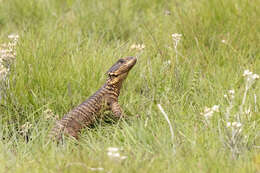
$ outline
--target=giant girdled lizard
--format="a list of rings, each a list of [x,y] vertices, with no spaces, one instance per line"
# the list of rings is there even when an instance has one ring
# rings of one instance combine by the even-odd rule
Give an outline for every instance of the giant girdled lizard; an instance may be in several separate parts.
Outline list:
[[[56,140],[60,140],[63,135],[71,136],[77,139],[80,131],[83,128],[92,125],[102,112],[102,110],[111,110],[114,116],[118,118],[124,117],[124,114],[118,102],[118,99],[123,81],[125,80],[129,72],[136,63],[137,59],[134,57],[125,57],[127,58],[122,58],[117,61],[107,72],[107,79],[105,84],[95,93],[91,96],[85,101],[73,109],[64,116],[61,120],[57,121],[55,125],[50,134],[51,138]]]

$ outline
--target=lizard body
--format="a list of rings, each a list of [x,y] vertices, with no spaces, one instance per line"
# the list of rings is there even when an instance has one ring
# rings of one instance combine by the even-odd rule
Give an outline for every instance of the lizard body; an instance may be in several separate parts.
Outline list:
[[[118,103],[118,99],[123,81],[125,80],[129,72],[135,64],[137,60],[135,57],[127,57],[118,60],[107,72],[108,76],[106,82],[99,90],[78,106],[73,109],[64,116],[61,120],[56,122],[56,124],[50,133],[52,138],[59,140],[61,139],[63,134],[74,137],[74,138],[78,139],[78,135],[81,129],[85,127],[89,126],[95,122],[96,118],[98,118],[102,110],[106,109],[111,110],[116,118],[120,118],[124,116],[124,114],[119,104]]]

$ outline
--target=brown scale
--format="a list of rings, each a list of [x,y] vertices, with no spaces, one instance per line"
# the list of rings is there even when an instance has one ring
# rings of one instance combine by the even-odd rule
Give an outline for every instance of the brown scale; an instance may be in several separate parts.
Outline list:
[[[124,116],[124,114],[118,102],[118,98],[123,81],[125,80],[129,72],[135,64],[137,60],[135,57],[127,57],[118,60],[107,72],[108,77],[106,83],[95,93],[85,101],[65,115],[61,120],[56,122],[56,124],[52,130],[50,134],[52,139],[60,140],[64,134],[65,135],[71,136],[78,139],[78,135],[81,129],[90,125],[94,123],[95,119],[99,117],[101,110],[109,110],[113,113],[116,118],[120,118]]]

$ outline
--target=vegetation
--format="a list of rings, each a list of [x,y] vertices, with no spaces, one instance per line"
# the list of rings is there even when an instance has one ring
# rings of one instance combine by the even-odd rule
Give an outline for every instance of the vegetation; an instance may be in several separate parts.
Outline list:
[[[0,0],[0,78],[1,82],[0,119],[0,172],[150,172],[260,172],[260,87],[259,83],[260,65],[260,32],[259,11],[260,1],[256,0],[171,0],[167,1],[113,0],[107,1],[79,0]],[[80,103],[97,90],[106,80],[105,72],[119,57],[138,56],[138,62],[132,70],[124,84],[119,101],[130,118],[112,124],[100,121],[92,128],[83,130],[80,140],[66,139],[65,143],[58,145],[47,140],[48,133],[57,117],[61,117],[72,108]]]

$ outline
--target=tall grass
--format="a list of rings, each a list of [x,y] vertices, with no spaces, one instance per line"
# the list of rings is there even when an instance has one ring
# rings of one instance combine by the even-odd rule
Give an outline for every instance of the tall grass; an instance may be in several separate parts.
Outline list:
[[[255,79],[251,86],[246,90],[247,78],[242,74],[248,69],[255,74],[260,74],[260,54],[259,50],[260,34],[259,12],[260,1],[235,0],[163,1],[113,0],[109,1],[57,0],[0,0],[0,44],[9,43],[9,34],[18,34],[19,38],[15,50],[15,58],[9,66],[5,64],[1,67],[9,70],[4,81],[1,77],[0,134],[1,139],[0,146],[0,172],[160,172],[260,172],[260,158],[259,79]],[[68,139],[61,145],[51,144],[47,139],[48,132],[56,119],[61,117],[72,108],[80,103],[97,90],[106,80],[105,72],[117,59],[126,56],[138,56],[138,63],[131,71],[123,86],[119,101],[130,118],[111,125],[101,121],[92,128],[83,130],[79,142]],[[109,155],[108,147],[117,147],[118,152]],[[170,121],[166,121],[158,107],[159,103]],[[177,44],[171,34],[181,34]],[[235,90],[234,96],[230,90]],[[169,129],[171,122],[173,129]],[[5,49],[3,45],[0,50]]]

